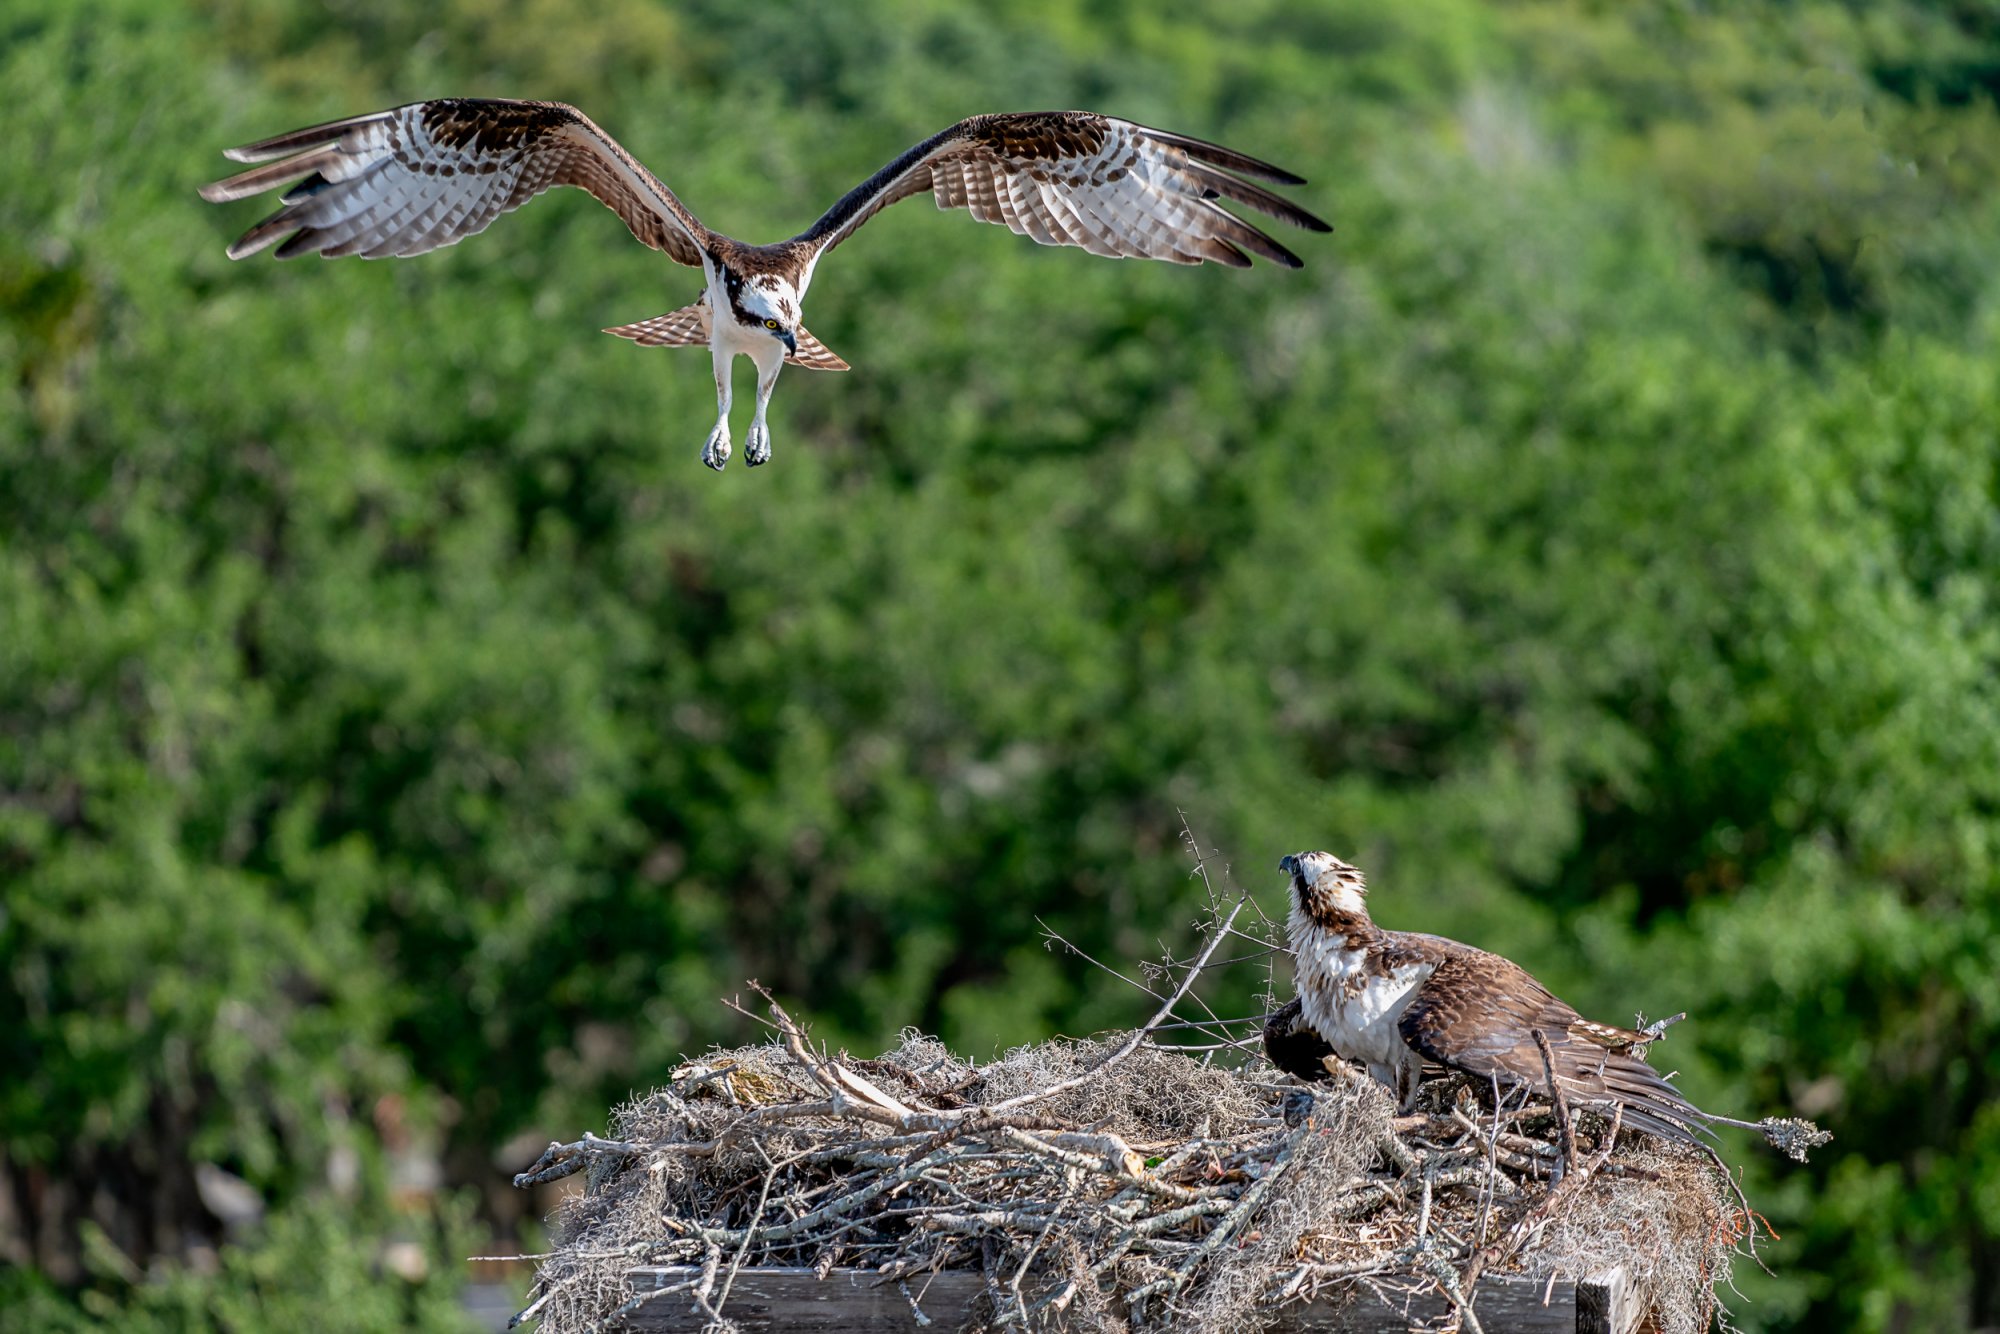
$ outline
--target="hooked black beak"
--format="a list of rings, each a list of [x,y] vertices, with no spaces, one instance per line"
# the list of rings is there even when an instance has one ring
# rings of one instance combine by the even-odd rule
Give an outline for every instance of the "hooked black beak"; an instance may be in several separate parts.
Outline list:
[[[1294,855],[1288,855],[1281,857],[1277,868],[1288,874],[1298,874],[1298,864]]]
[[[789,330],[779,332],[778,336],[787,348],[790,354],[797,355],[797,345],[795,335]]]

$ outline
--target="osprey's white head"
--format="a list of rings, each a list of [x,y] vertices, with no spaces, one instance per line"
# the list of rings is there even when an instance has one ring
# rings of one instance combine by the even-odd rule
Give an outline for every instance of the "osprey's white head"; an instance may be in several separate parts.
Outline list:
[[[760,331],[785,346],[788,352],[796,353],[801,295],[793,283],[781,274],[767,272],[743,275],[732,270],[725,275],[725,286],[733,317],[744,328]]]
[[[1337,915],[1367,919],[1365,900],[1367,891],[1365,878],[1359,869],[1326,851],[1303,851],[1280,858],[1279,869],[1289,875],[1292,906],[1295,915],[1321,926],[1332,925]]]

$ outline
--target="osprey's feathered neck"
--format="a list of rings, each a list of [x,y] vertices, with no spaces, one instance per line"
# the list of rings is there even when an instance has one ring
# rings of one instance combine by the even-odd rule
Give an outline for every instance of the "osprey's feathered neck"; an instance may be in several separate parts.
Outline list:
[[[1279,861],[1279,869],[1291,875],[1291,909],[1293,936],[1312,928],[1346,936],[1351,947],[1360,947],[1382,934],[1369,917],[1366,905],[1367,883],[1360,869],[1323,850],[1290,854]]]

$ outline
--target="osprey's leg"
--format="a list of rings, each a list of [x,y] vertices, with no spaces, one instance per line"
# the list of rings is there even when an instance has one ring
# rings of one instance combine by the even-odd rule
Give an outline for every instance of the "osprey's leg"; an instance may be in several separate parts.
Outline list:
[[[1414,1110],[1421,1090],[1422,1062],[1420,1056],[1413,1059],[1399,1059],[1392,1067],[1382,1068],[1378,1077],[1393,1089],[1397,1098],[1400,1114],[1407,1114]]]
[[[768,363],[759,360],[756,406],[746,439],[746,466],[755,467],[768,462],[771,456],[770,434],[765,419],[768,402],[783,364],[783,358],[781,353],[772,357]]]
[[[702,453],[702,461],[714,470],[720,471],[724,468],[731,453],[729,419],[732,397],[730,368],[732,359],[730,354],[719,349],[712,349],[712,362],[717,394],[718,420],[708,437]]]

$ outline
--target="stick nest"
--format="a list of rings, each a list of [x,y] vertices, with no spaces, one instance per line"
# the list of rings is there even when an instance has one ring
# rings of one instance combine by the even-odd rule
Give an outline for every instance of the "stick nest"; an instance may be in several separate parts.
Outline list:
[[[1463,1082],[1443,1078],[1426,1085],[1418,1114],[1398,1118],[1386,1090],[1361,1075],[1300,1087],[1258,1062],[1238,1069],[1149,1045],[1140,1032],[1109,1040],[1044,1042],[976,1067],[916,1031],[872,1061],[820,1052],[774,1003],[775,1041],[711,1053],[674,1071],[672,1083],[617,1110],[611,1138],[553,1145],[517,1186],[587,1170],[587,1186],[556,1215],[557,1249],[542,1261],[529,1317],[547,1334],[600,1330],[649,1302],[679,1303],[728,1328],[730,1288],[739,1269],[758,1266],[872,1269],[922,1310],[926,1277],[942,1269],[978,1270],[986,1284],[972,1327],[1165,1328],[1203,1333],[1259,1329],[1284,1305],[1340,1293],[1402,1306],[1424,1293],[1443,1297],[1449,1328],[1478,1329],[1468,1298],[1482,1275],[1507,1273],[1568,1282],[1620,1264],[1651,1292],[1658,1327],[1670,1334],[1705,1331],[1739,1243],[1753,1239],[1754,1219],[1712,1156],[1626,1132],[1583,1110],[1567,1139],[1548,1105],[1497,1113]],[[638,1265],[692,1265],[684,1282],[636,1291],[630,1275]],[[959,1311],[925,1311],[953,1328]]]

